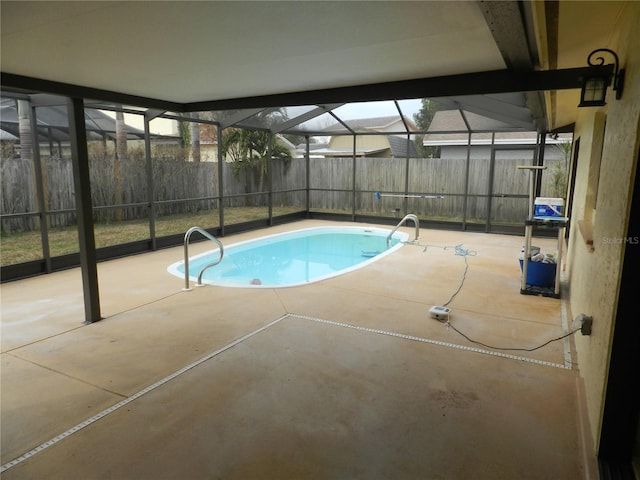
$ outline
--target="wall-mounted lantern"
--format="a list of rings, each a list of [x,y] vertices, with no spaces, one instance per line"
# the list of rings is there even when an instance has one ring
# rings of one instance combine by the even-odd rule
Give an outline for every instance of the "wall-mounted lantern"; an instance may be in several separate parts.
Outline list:
[[[603,106],[607,103],[605,101],[607,88],[610,82],[610,75],[605,76],[586,76],[582,87],[579,107]],[[616,93],[616,99],[621,99],[624,80],[624,69],[619,69],[619,60],[617,54],[612,50],[604,48],[595,50],[589,54],[587,61],[590,66],[597,66],[604,65],[605,59],[601,56],[594,56],[602,52],[611,54],[614,58],[615,62],[614,66],[613,89]]]

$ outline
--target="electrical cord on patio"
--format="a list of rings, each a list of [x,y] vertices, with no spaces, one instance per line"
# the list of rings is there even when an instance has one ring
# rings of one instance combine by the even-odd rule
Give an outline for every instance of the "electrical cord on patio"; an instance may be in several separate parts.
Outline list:
[[[478,251],[475,251],[463,248],[461,244],[453,246],[444,246],[425,244],[416,244],[423,247],[424,247],[423,252],[426,252],[429,247],[433,247],[440,248],[445,250],[453,248],[456,256],[462,256],[464,259],[465,267],[460,283],[457,288],[447,301],[440,306],[446,307],[452,302],[455,297],[461,290],[464,284],[469,267],[467,259],[468,256],[476,256]]]
[[[581,328],[578,328],[563,335],[559,337],[551,339],[544,343],[538,346],[531,348],[522,348],[502,347],[498,347],[483,343],[472,339],[465,334],[459,330],[448,320],[445,324],[446,326],[451,328],[466,339],[472,343],[480,345],[490,349],[497,350],[521,351],[530,352],[537,350],[555,341],[561,340],[574,334],[581,330]]]
[[[447,306],[452,302],[455,297],[461,290],[464,284],[469,267],[467,259],[467,256],[473,256],[477,255],[477,252],[462,248],[462,243],[454,247],[456,256],[462,256],[464,259],[465,267],[460,283],[458,287],[451,296],[442,306]],[[452,247],[444,247],[446,251],[446,249]]]
[[[459,285],[452,295],[445,303],[441,304],[442,306],[446,306],[453,301],[455,297],[461,290],[464,284],[469,266],[467,260],[467,256],[476,256],[478,251],[475,251],[463,248],[461,244],[453,246],[444,246],[425,244],[417,244],[420,246],[424,247],[423,252],[426,252],[429,247],[433,247],[440,248],[444,250],[451,249],[453,248],[456,256],[463,256],[465,264],[465,268]]]
[[[531,352],[542,348],[555,341],[561,340],[577,333],[581,328],[576,329],[556,338],[551,339],[544,343],[532,348],[502,347],[493,346],[473,339],[462,332],[453,325],[450,320],[446,320],[445,324],[470,342],[493,350],[520,351]],[[442,306],[447,306],[461,290],[465,281],[469,266],[467,259],[469,255],[475,256],[477,252],[462,248],[462,244],[460,244],[455,246],[455,255],[463,256],[465,263],[465,268],[459,285],[447,302],[443,303]],[[452,247],[444,247],[445,250]],[[427,246],[425,246],[426,251]]]

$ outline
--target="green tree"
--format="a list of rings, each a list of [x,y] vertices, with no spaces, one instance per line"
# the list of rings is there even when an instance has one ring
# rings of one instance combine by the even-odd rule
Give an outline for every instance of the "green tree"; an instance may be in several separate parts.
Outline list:
[[[565,141],[555,145],[555,147],[560,153],[560,158],[551,171],[551,181],[555,198],[566,198],[568,183],[568,167],[572,149],[572,141]]]
[[[238,179],[244,174],[245,179],[245,191],[249,192],[252,178],[257,185],[258,191],[263,191],[264,182],[269,172],[269,152],[272,161],[282,161],[286,171],[290,165],[292,159],[288,148],[278,141],[278,137],[269,131],[261,131],[230,128],[223,133],[221,146],[223,157],[230,162],[234,176]],[[268,150],[271,142],[271,151]]]
[[[263,191],[264,181],[269,173],[269,153],[272,161],[283,161],[285,172],[290,165],[292,159],[289,151],[286,146],[279,141],[277,136],[268,129],[278,123],[287,120],[286,113],[281,109],[269,109],[254,115],[251,122],[264,127],[268,130],[252,130],[236,128],[226,128],[222,135],[221,148],[223,157],[232,164],[234,176],[239,179],[243,174],[245,178],[245,191],[249,192],[252,178],[258,186],[258,191]]]
[[[426,98],[422,98],[422,106],[419,112],[414,115],[414,120],[419,129],[419,130],[427,131],[437,111],[441,110],[443,108],[438,103]],[[416,135],[415,141],[417,150],[423,157],[434,157],[439,155],[439,147],[425,147],[423,144],[424,135]]]

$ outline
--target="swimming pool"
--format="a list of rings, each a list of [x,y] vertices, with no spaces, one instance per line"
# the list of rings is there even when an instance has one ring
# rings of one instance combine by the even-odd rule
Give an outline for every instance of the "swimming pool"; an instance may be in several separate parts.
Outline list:
[[[221,263],[204,271],[202,282],[206,284],[235,287],[264,288],[295,286],[314,282],[339,275],[365,266],[399,249],[408,239],[408,234],[396,231],[387,246],[387,237],[392,231],[373,227],[314,227],[280,234],[269,235],[256,239],[237,243],[224,248],[224,256]],[[196,281],[201,268],[219,257],[218,249],[189,258],[189,272],[193,274],[191,280]],[[184,259],[169,266],[168,272],[184,279]]]

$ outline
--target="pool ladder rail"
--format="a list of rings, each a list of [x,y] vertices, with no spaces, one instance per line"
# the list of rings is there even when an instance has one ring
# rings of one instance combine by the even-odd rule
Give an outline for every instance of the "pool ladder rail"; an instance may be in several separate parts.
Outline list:
[[[413,242],[417,242],[419,235],[419,222],[418,217],[414,214],[406,214],[403,218],[394,228],[388,236],[386,240],[388,246],[393,235],[397,231],[399,227],[406,223],[406,221],[410,220],[414,222],[415,228],[415,237]]]
[[[202,276],[205,270],[218,264],[222,261],[224,253],[224,248],[222,243],[216,238],[205,230],[197,226],[193,226],[187,231],[184,238],[184,259],[185,281],[185,286],[182,291],[191,291],[189,280],[189,260],[188,247],[190,238],[193,233],[197,232],[218,245],[219,251],[219,258],[212,262],[203,266],[198,273],[197,282],[196,286],[202,286]]]

